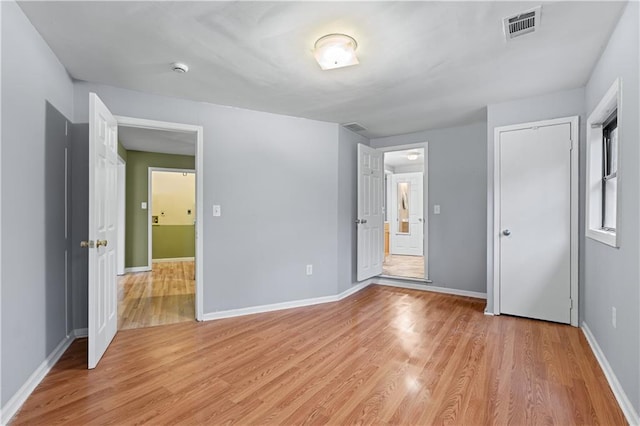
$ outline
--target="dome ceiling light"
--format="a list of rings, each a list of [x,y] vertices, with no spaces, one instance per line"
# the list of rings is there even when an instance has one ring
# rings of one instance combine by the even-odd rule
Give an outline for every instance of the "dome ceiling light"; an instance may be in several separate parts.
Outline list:
[[[314,46],[314,56],[322,70],[327,70],[350,66],[359,64],[355,51],[358,45],[355,39],[345,34],[328,34],[318,39]]]
[[[419,155],[417,152],[411,152],[407,155],[407,159],[411,161],[414,161],[418,159]]]

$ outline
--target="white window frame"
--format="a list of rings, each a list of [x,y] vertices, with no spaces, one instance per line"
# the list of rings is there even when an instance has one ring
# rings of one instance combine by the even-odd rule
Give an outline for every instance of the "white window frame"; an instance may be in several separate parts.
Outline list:
[[[621,84],[620,79],[616,79],[587,120],[586,129],[587,142],[586,181],[585,232],[587,237],[613,247],[619,247],[618,240],[618,235],[620,231],[620,199],[621,195],[620,156],[622,135],[620,94]],[[617,108],[618,144],[616,204],[616,230],[606,230],[602,228],[602,162],[603,124]]]

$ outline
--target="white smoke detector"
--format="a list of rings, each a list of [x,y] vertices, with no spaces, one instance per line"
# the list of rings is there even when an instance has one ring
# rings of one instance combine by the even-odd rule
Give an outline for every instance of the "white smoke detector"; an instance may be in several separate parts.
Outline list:
[[[171,64],[171,68],[174,72],[181,73],[185,73],[189,71],[189,67],[186,64],[178,62],[175,62]]]

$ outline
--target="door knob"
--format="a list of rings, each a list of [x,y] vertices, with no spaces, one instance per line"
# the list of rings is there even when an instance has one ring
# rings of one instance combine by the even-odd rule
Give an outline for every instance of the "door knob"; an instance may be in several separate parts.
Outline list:
[[[367,223],[367,220],[365,219],[356,219],[355,223],[358,224],[363,224]]]
[[[509,229],[505,229],[504,231],[503,229],[503,235],[507,236],[511,235],[511,231]]]
[[[91,240],[84,240],[80,242],[80,247],[83,248],[90,248],[94,247],[94,242]]]
[[[106,247],[108,245],[108,241],[106,240],[97,240],[96,245],[97,248],[102,247],[100,246]]]

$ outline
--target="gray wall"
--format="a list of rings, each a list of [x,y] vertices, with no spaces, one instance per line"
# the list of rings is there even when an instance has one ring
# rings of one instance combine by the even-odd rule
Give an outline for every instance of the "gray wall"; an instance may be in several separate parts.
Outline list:
[[[580,116],[580,134],[579,138],[580,150],[580,165],[585,164],[584,133],[583,129],[585,120],[584,109],[584,88],[577,89],[553,93],[545,95],[502,103],[487,105],[487,154],[486,158],[487,166],[486,192],[487,220],[485,241],[487,253],[487,311],[493,312],[493,226],[494,148],[494,127],[551,119],[575,116]],[[580,245],[579,252],[580,263],[579,280],[583,273],[584,246],[584,209],[581,207],[579,215]],[[584,196],[584,167],[580,167],[579,174],[579,205],[582,206]]]
[[[73,329],[86,329],[88,325],[88,249],[80,247],[80,241],[88,240],[89,196],[89,169],[88,165],[89,151],[89,128],[88,124],[73,124],[71,130],[71,144],[70,167],[71,171],[70,190],[71,208],[70,206],[71,230],[70,252],[71,256],[70,274],[71,278],[71,309]]]
[[[64,116],[72,117],[72,82],[65,70],[18,7],[14,2],[1,2],[2,12],[2,136],[2,179],[2,251],[1,267],[2,361],[1,405],[5,404],[36,369],[66,336],[65,283],[61,271],[64,267],[65,240],[61,240],[60,229],[64,230],[64,165],[64,147],[67,142],[64,133]],[[47,108],[48,101],[53,107]]]
[[[485,123],[476,123],[471,125],[425,131],[416,133],[371,140],[371,146],[377,148],[424,142],[428,142],[428,255],[429,277],[436,286],[484,293],[486,289],[486,163],[487,131]],[[433,215],[433,204],[441,205],[441,215]]]
[[[620,184],[619,207],[621,216],[618,225],[618,239],[620,247],[616,249],[586,238],[585,253],[584,301],[585,311],[583,318],[598,342],[637,413],[640,412],[640,275],[639,269],[640,253],[639,225],[640,211],[640,179],[638,161],[640,154],[639,143],[640,139],[639,76],[639,15],[640,3],[630,2],[592,74],[585,91],[586,111],[590,114],[617,77],[621,79],[621,108],[619,112],[620,152],[619,178]],[[617,329],[611,326],[611,306],[617,307]]]
[[[357,213],[357,144],[369,145],[368,139],[342,127],[339,127],[338,178],[338,231],[337,246],[338,268],[338,293],[349,289],[353,284],[357,284],[357,230],[355,224]]]
[[[334,124],[158,96],[100,85],[78,82],[74,86],[75,123],[88,121],[88,91],[95,91],[115,115],[203,125],[204,129],[204,237],[204,313],[336,294],[338,216],[336,212],[338,203],[338,125]],[[222,217],[213,219],[211,212],[213,204],[221,204]],[[313,276],[305,276],[305,264],[313,264]]]

